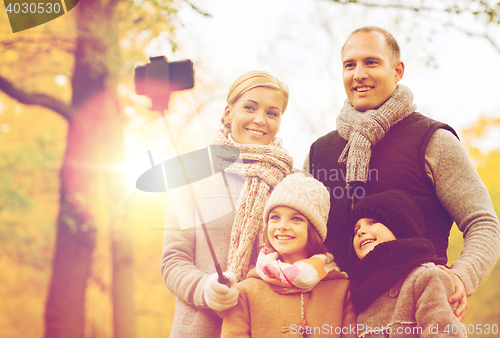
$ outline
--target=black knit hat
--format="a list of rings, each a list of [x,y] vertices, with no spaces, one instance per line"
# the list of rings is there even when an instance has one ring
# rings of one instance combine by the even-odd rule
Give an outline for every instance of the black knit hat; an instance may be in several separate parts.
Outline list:
[[[385,225],[394,235],[397,239],[410,238],[423,238],[425,227],[423,211],[418,203],[408,192],[401,190],[388,190],[381,193],[370,195],[360,200],[355,206],[351,212],[350,219],[350,225],[352,230],[357,221],[362,218],[371,218]]]

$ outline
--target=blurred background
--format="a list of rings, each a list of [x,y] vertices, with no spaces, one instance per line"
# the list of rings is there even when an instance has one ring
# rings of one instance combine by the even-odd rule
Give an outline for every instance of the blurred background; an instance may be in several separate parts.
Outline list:
[[[206,145],[211,142],[223,112],[227,91],[235,79],[248,70],[267,70],[290,86],[290,99],[279,134],[295,161],[294,166],[300,168],[313,141],[335,128],[335,120],[346,97],[342,84],[340,50],[351,31],[361,26],[376,25],[388,29],[399,42],[406,68],[402,82],[412,89],[419,112],[454,126],[488,189],[497,213],[500,207],[500,102],[498,78],[500,74],[500,2],[468,0],[409,1],[389,0],[256,0],[250,1],[236,0],[82,0],[73,11],[49,23],[13,34],[4,7],[0,5],[0,337],[168,337],[173,318],[175,297],[166,289],[159,271],[163,236],[164,207],[169,193],[144,193],[135,188],[135,180],[149,165],[146,152],[138,152],[130,140],[143,127],[161,116],[148,110],[150,99],[134,94],[133,69],[153,56],[164,55],[171,61],[189,59],[195,63],[195,89],[172,94],[169,114],[194,108]],[[498,265],[470,299],[465,320],[471,337],[500,337],[500,269]],[[462,235],[454,226],[449,247],[450,263],[457,259],[462,247]],[[489,324],[490,334],[478,334],[478,326],[485,330]]]

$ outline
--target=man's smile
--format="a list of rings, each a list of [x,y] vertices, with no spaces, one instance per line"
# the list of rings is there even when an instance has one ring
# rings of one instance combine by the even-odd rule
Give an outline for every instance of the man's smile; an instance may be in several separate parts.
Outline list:
[[[373,89],[373,87],[365,86],[361,87],[357,87],[353,89],[357,92],[365,92]]]

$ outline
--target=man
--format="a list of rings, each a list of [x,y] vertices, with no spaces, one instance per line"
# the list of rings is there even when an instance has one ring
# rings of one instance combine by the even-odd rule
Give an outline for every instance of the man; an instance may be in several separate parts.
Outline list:
[[[462,320],[466,307],[466,296],[471,295],[483,279],[489,274],[500,254],[500,226],[487,191],[465,150],[451,127],[417,113],[410,88],[397,83],[403,78],[405,66],[400,59],[399,45],[389,32],[377,27],[364,27],[352,32],[342,49],[343,77],[345,90],[348,97],[337,120],[337,129],[322,137],[312,144],[304,167],[317,179],[323,182],[331,193],[331,206],[326,244],[335,256],[338,265],[343,269],[348,270],[350,258],[352,229],[347,228],[349,211],[353,202],[365,196],[391,189],[402,189],[408,191],[417,199],[425,213],[426,228],[425,237],[433,242],[438,256],[446,258],[449,233],[454,220],[464,235],[464,245],[459,259],[451,265],[450,275],[454,277],[456,292],[450,299],[450,304],[460,300],[456,315]]]

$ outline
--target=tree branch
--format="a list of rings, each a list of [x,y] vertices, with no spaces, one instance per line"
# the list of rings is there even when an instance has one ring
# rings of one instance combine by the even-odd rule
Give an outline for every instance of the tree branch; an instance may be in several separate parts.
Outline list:
[[[450,7],[443,8],[429,7],[423,6],[419,7],[401,4],[402,3],[392,4],[381,4],[362,1],[356,0],[326,0],[328,1],[337,3],[345,5],[346,4],[356,4],[361,5],[366,7],[387,8],[391,8],[407,10],[416,11],[416,12],[423,11],[443,12],[460,11],[458,8]]]
[[[14,49],[14,48],[19,50],[26,51],[27,47],[35,54],[45,53],[52,50],[57,49],[68,53],[73,54],[75,50],[75,39],[69,38],[59,38],[48,36],[28,36],[26,37],[18,37],[15,39],[7,39],[0,41],[0,46],[3,50]]]
[[[354,4],[361,5],[365,7],[388,8],[392,8],[408,10],[417,11],[417,12],[421,10],[424,11],[439,11],[438,9],[430,7],[415,7],[402,4],[398,3],[399,4],[383,4],[371,3],[362,1],[354,0],[328,0],[326,1],[337,3],[344,5],[349,4]]]
[[[118,2],[118,0],[111,0],[105,5],[106,11],[106,12],[111,13],[116,9],[116,6]]]
[[[38,105],[50,109],[59,114],[69,121],[71,118],[72,113],[72,109],[69,105],[54,98],[45,94],[37,93],[29,93],[20,89],[15,87],[12,83],[0,75],[0,89],[8,95],[21,103],[31,105]]]
[[[450,23],[448,23],[444,25],[458,30],[464,34],[473,37],[477,37],[482,38],[489,42],[494,49],[500,54],[500,45],[497,44],[492,38],[492,37],[485,33],[483,34],[469,31],[464,28],[457,25]]]
[[[498,51],[499,55],[500,53],[500,47],[491,37],[491,36],[485,34],[483,35],[477,35],[484,38]]]
[[[386,8],[391,8],[403,10],[407,10],[417,12],[426,12],[455,13],[457,14],[465,12],[476,16],[482,13],[487,14],[490,22],[497,20],[498,14],[497,9],[491,7],[485,2],[481,1],[479,5],[482,6],[481,10],[476,9],[472,9],[466,6],[460,6],[457,4],[441,8],[435,7],[421,6],[421,7],[406,5],[398,3],[396,4],[380,4],[368,2],[361,0],[325,0],[331,2],[338,3],[343,5],[348,4],[356,4],[367,7]],[[448,23],[443,25],[452,27],[469,36],[471,36],[483,38],[488,41],[495,50],[500,54],[500,46],[490,35],[472,32],[465,29],[457,25]],[[496,5],[500,10],[500,2]]]
[[[189,0],[185,0],[185,2],[189,4],[193,9],[204,16],[208,17],[212,17],[213,16],[209,13],[205,12],[201,10]]]
[[[358,4],[366,7],[383,8],[390,8],[420,12],[454,13],[456,14],[465,13],[473,15],[486,14],[488,22],[495,22],[500,24],[500,20],[498,11],[500,11],[500,3],[491,8],[487,2],[480,1],[475,7],[471,7],[469,2],[464,4],[463,2],[457,1],[451,4],[439,7],[423,6],[425,5],[417,6],[409,5],[398,3],[390,3],[382,4],[370,2],[363,0],[325,0],[331,2],[338,3],[343,5],[348,4]],[[434,4],[438,3],[436,0]]]

